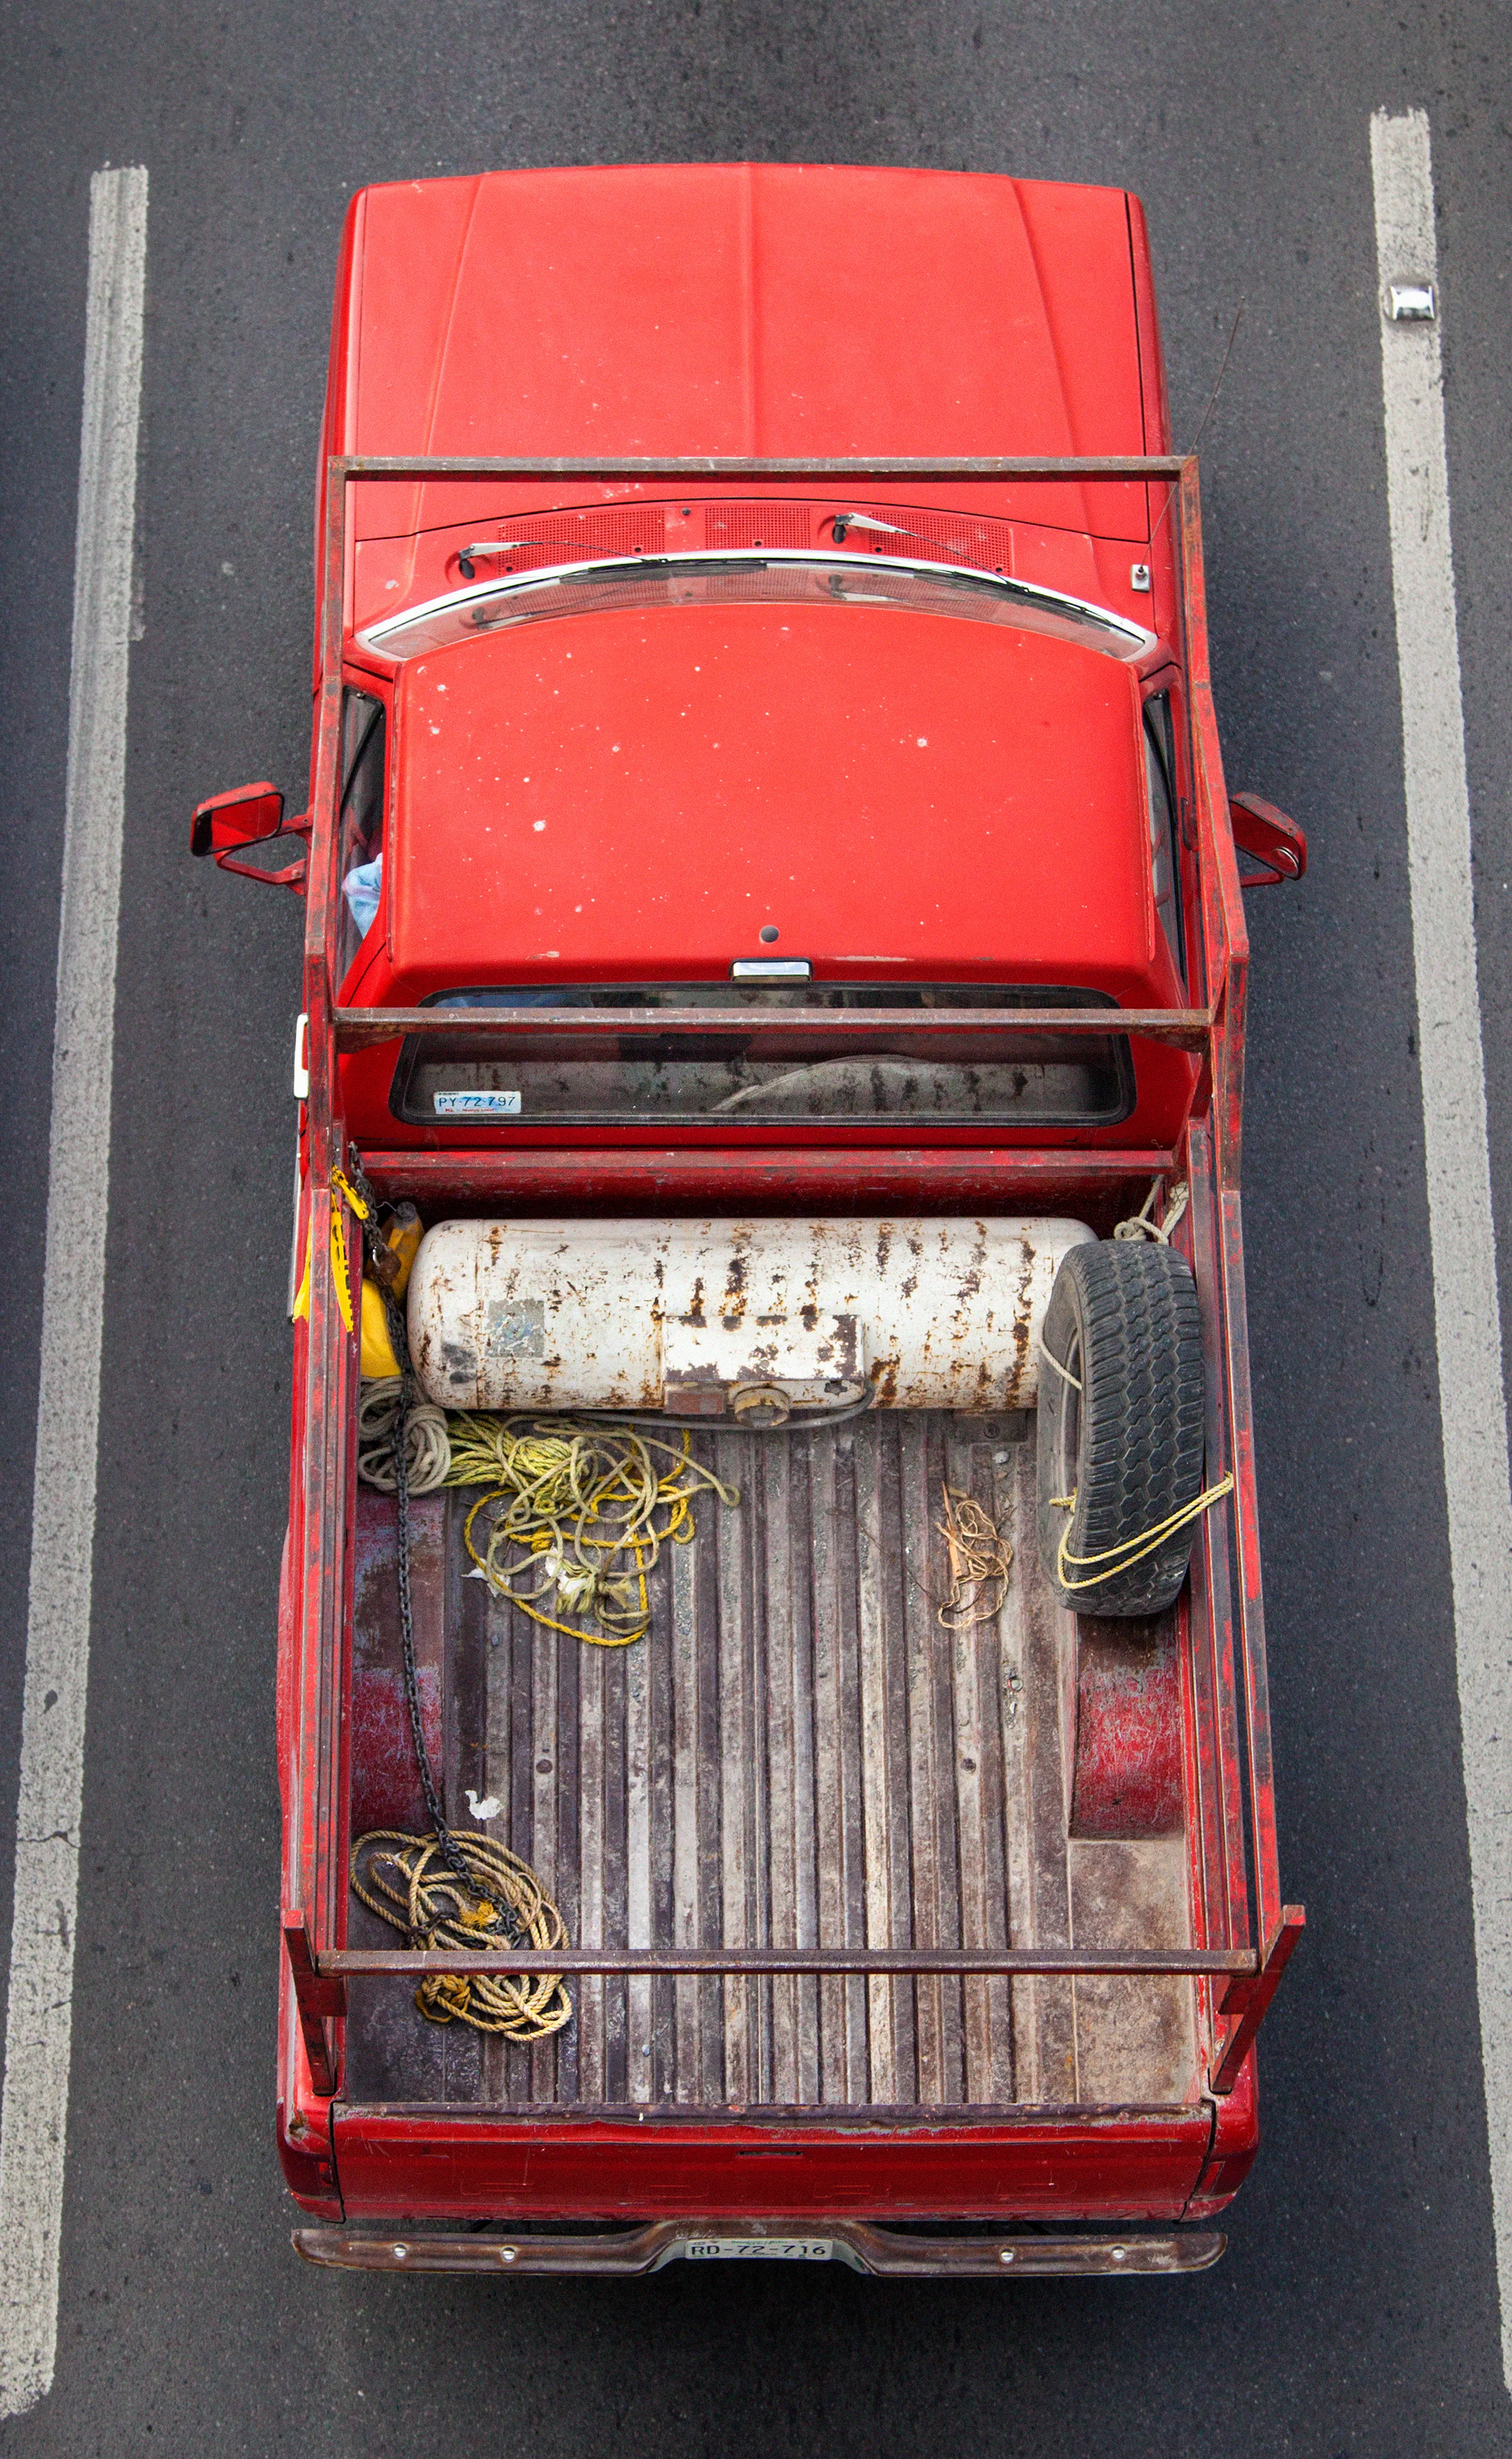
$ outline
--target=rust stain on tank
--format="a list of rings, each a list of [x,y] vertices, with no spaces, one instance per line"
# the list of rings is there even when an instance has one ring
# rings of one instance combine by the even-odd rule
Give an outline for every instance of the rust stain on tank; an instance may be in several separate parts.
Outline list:
[[[746,1256],[738,1251],[731,1254],[727,1265],[724,1289],[721,1301],[723,1321],[726,1330],[737,1328],[746,1310],[747,1285],[747,1268]]]
[[[1029,1345],[1031,1314],[1031,1292],[1037,1261],[1036,1251],[1026,1237],[1021,1243],[1022,1268],[1019,1276],[1013,1330],[1015,1356],[1012,1372],[1008,1379],[1005,1405],[1020,1405],[1026,1377],[1032,1370]]]
[[[922,1262],[922,1244],[917,1234],[909,1235],[906,1243],[914,1264],[914,1269],[907,1272],[901,1284],[901,1295],[907,1301],[911,1301],[917,1292],[919,1275],[918,1269]]]

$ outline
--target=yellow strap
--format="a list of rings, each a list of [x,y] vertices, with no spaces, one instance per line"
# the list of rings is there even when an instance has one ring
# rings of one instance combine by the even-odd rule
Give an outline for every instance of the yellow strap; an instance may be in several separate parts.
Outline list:
[[[346,1330],[350,1335],[354,1323],[353,1304],[347,1264],[345,1228],[340,1204],[333,1202],[330,1208],[330,1251],[331,1269],[338,1303]]]
[[[311,1225],[307,1223],[304,1264],[302,1276],[291,1314],[291,1320],[308,1320],[309,1315],[311,1274]]]
[[[342,1201],[348,1205],[359,1220],[366,1222],[369,1218],[370,1207],[357,1192],[339,1165],[333,1165],[330,1175],[332,1201],[330,1218],[330,1249],[332,1275],[344,1326],[349,1335],[354,1328],[354,1303],[346,1234],[341,1209]]]
[[[370,1208],[365,1200],[355,1190],[345,1173],[339,1166],[334,1166],[331,1172],[331,1185],[333,1191],[340,1193],[360,1220],[365,1222],[369,1218]]]

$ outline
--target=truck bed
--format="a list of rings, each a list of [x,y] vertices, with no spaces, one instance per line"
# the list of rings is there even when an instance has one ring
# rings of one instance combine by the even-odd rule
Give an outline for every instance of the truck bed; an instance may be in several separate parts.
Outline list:
[[[1072,1834],[1079,1658],[1077,1624],[1053,1605],[1037,1561],[1033,1413],[988,1418],[881,1412],[830,1428],[764,1435],[695,1433],[693,1452],[742,1491],[736,1509],[701,1495],[694,1543],[667,1549],[652,1577],[654,1623],[645,1641],[610,1650],[543,1629],[469,1577],[460,1528],[473,1494],[425,1497],[412,1507],[416,1644],[427,1723],[453,1823],[466,1823],[465,1788],[502,1805],[487,1829],[533,1863],[578,1945],[1189,1945],[1188,1845],[1180,1823],[1151,1835]],[[505,2109],[991,2108],[1014,2104],[1172,2106],[1197,2097],[1194,1986],[1188,1979],[993,1980],[832,1978],[578,1980],[573,2023],[530,2050],[421,2018],[406,1981],[352,1982],[343,2097],[350,2104]],[[358,1489],[350,1739],[351,1831],[423,1825],[399,1669],[393,1500]],[[940,1521],[942,1480],[978,1499],[1016,1549],[1004,1603],[994,1622],[953,1635],[936,1619],[948,1576]],[[1125,1627],[1118,1678],[1138,1687],[1175,1633]],[[348,1944],[391,1948],[395,1935],[352,1900]]]

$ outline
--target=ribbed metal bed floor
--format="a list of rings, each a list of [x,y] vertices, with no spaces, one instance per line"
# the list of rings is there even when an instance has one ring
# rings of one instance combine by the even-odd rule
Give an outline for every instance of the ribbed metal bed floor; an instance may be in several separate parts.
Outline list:
[[[541,1629],[466,1577],[460,1521],[472,1497],[428,1498],[417,1506],[413,1573],[423,1696],[455,1820],[469,1787],[502,1803],[489,1829],[532,1861],[580,1944],[946,1944],[1187,1943],[1184,1842],[1067,1844],[1067,1779],[1075,1710],[1074,1626],[1051,1607],[1036,1565],[1033,1415],[979,1419],[898,1412],[800,1436],[696,1435],[694,1451],[743,1491],[737,1510],[701,1497],[694,1544],[669,1549],[655,1573],[653,1630],[631,1649],[601,1650]],[[354,1984],[344,2095],[348,2101],[504,2106],[983,2106],[1030,2101],[1174,2102],[1191,2090],[1191,1990],[1187,1983],[843,1978],[578,1980],[572,2025],[531,2051],[423,2021],[404,1982]],[[391,1501],[358,1497],[352,1828],[420,1824],[399,1681]],[[935,1618],[946,1579],[941,1481],[981,1501],[1017,1549],[1005,1602],[996,1622],[954,1636]],[[394,1936],[353,1902],[348,1943],[388,1946]]]

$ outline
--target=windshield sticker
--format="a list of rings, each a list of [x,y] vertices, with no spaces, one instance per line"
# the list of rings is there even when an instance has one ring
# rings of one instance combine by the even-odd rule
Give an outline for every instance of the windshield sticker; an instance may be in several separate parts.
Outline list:
[[[445,1117],[495,1117],[518,1115],[521,1109],[521,1095],[518,1089],[468,1090],[435,1091],[433,1098],[434,1115]]]

